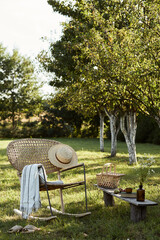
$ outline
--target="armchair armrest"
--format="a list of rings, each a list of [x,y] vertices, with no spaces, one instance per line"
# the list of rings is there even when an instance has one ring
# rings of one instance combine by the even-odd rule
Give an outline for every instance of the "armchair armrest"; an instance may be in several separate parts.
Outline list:
[[[60,172],[64,172],[68,170],[69,170],[79,167],[83,166],[84,168],[84,163],[80,163],[82,164],[79,164],[75,166],[68,168],[60,170]]]

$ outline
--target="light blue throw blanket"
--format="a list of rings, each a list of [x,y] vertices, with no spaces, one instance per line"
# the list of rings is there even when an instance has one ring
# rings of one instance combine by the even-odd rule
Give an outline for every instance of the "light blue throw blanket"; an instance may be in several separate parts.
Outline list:
[[[21,180],[21,194],[20,205],[20,209],[22,212],[22,217],[26,219],[28,218],[28,216],[33,212],[31,211],[36,211],[41,207],[41,203],[39,189],[39,174],[42,178],[43,176],[42,167],[44,167],[40,164],[34,164],[30,165],[27,165],[23,168]]]
[[[39,189],[40,182],[42,183],[40,184],[45,184],[45,181],[46,179],[47,182],[47,176],[44,168],[42,164],[33,164],[31,165],[27,165],[23,168],[21,180],[21,194],[20,205],[20,209],[22,212],[22,216],[24,219],[28,219],[29,215],[34,211],[35,212],[41,207],[41,203]],[[50,183],[53,185],[58,185],[63,184],[63,181],[59,180],[57,181],[52,182],[48,182],[46,183]],[[44,176],[45,174],[45,179],[44,181]],[[43,175],[43,171],[44,169],[44,173]]]

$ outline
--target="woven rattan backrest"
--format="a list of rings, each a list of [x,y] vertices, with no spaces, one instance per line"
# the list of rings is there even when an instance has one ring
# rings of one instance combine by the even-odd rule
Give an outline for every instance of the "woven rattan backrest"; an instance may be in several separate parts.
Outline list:
[[[19,175],[22,171],[24,167],[24,166],[32,164],[39,164],[39,163],[43,164],[47,174],[58,171],[60,169],[58,168],[52,164],[50,162],[48,158],[48,151],[50,147],[56,144],[59,144],[60,142],[52,140],[45,139],[31,138],[25,138],[27,139],[23,139],[15,140],[9,143],[7,149],[7,155],[10,162],[13,167],[18,170]]]

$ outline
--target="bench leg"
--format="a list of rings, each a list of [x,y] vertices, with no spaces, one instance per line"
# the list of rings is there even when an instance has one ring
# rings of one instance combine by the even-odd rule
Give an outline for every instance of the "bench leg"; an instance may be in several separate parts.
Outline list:
[[[145,219],[146,217],[146,211],[147,207],[145,206],[136,206],[132,204],[130,204],[131,209],[130,216],[132,221],[134,222],[138,222]]]
[[[115,202],[113,196],[105,192],[103,192],[104,198],[105,207],[106,206],[114,206],[115,204]]]

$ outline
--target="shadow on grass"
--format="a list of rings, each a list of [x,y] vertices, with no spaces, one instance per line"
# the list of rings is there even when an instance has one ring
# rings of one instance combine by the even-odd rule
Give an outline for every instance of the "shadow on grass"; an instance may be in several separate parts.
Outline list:
[[[5,170],[13,170],[13,168],[10,164],[4,165],[5,164],[0,164],[0,168],[2,171]]]
[[[6,189],[10,190],[9,189],[15,190],[19,190],[20,188],[20,183],[18,182],[14,183],[13,181],[15,179],[12,179],[12,181],[8,182],[7,180],[7,185],[3,180],[2,178],[2,180],[1,191],[5,191]]]
[[[6,156],[7,156],[7,152],[6,149],[0,149],[0,156],[3,156],[1,157]]]
[[[50,222],[45,222],[45,223],[38,221],[31,222],[26,220],[16,219],[16,218],[5,221],[0,221],[0,224],[2,228],[1,235],[2,239],[10,239],[8,240],[17,239],[58,239],[87,239],[102,239],[117,239],[112,237],[113,234],[111,229],[109,230],[110,227],[116,223],[117,229],[122,228],[121,223],[123,223],[123,220],[120,222],[116,220],[116,214],[120,215],[125,219],[129,219],[128,213],[123,205],[120,211],[116,206],[114,209],[106,209],[100,205],[95,204],[94,206],[91,206],[92,214],[83,218],[75,219],[77,218],[57,215],[58,219]],[[15,234],[8,234],[7,231],[12,227],[16,225],[20,225],[23,227],[28,224],[32,224],[38,227],[43,231],[36,232],[32,234],[25,234],[21,233]],[[109,233],[111,238],[105,238]],[[124,224],[123,227],[127,227]],[[121,233],[115,233],[120,234]],[[102,223],[103,220],[103,225]]]

